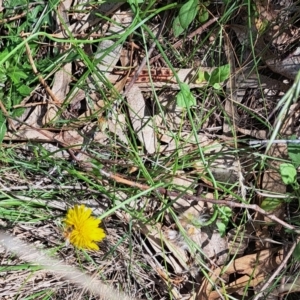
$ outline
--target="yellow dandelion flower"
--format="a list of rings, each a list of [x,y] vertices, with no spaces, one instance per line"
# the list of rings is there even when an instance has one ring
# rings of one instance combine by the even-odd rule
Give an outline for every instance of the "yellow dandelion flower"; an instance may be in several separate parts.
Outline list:
[[[104,239],[106,235],[103,229],[99,227],[101,220],[97,219],[90,214],[92,214],[92,210],[84,205],[75,205],[74,208],[69,209],[67,213],[66,217],[64,221],[65,225],[65,237],[69,240],[71,244],[80,249],[99,250],[99,248],[96,242],[99,242]]]

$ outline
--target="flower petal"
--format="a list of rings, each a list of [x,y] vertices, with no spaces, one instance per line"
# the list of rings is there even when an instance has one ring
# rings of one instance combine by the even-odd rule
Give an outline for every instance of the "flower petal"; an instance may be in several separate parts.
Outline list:
[[[69,240],[75,247],[83,249],[96,250],[100,250],[96,242],[99,242],[104,239],[106,235],[103,229],[99,227],[101,220],[97,219],[92,216],[92,209],[88,208],[83,205],[75,205],[74,208],[69,209],[66,216],[64,222],[68,230],[71,228],[71,232],[68,234]]]

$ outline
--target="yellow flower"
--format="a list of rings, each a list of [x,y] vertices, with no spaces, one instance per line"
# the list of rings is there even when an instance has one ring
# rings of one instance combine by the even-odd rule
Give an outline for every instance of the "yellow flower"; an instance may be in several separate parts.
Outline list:
[[[100,250],[96,242],[99,242],[104,239],[106,235],[103,229],[98,227],[101,222],[102,221],[91,216],[92,210],[88,208],[83,205],[75,205],[74,208],[70,208],[67,213],[66,217],[64,221],[66,229],[65,230],[65,237],[76,247],[81,249],[96,250]]]

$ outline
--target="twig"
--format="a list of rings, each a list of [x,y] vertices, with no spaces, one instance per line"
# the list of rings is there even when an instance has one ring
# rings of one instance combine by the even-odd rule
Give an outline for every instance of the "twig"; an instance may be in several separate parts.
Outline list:
[[[8,23],[9,22],[15,20],[21,19],[22,17],[26,16],[28,12],[26,11],[18,15],[7,18],[0,20],[0,24]]]
[[[44,87],[47,92],[52,99],[56,105],[59,105],[63,102],[59,99],[57,98],[42,76],[43,75],[40,75],[35,65],[34,61],[32,57],[30,48],[27,42],[25,43],[26,51],[29,61],[34,73],[38,78],[40,82]],[[23,37],[23,40],[25,40],[25,37]]]
[[[7,119],[7,121],[9,125],[13,131],[16,131],[16,129],[12,121],[10,116],[7,111],[1,100],[0,101],[0,109],[1,109],[3,114]]]

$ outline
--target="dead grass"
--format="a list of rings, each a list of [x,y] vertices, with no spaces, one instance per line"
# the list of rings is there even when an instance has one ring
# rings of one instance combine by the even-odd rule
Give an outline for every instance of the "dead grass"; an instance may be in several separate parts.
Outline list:
[[[200,3],[208,13],[207,20],[201,23],[197,16],[180,37],[175,37],[172,25],[183,4],[154,2],[134,3],[90,3],[83,1],[65,1],[57,3],[20,2],[6,1],[1,8],[0,81],[0,137],[3,141],[0,153],[0,225],[2,230],[41,250],[48,255],[136,299],[258,299],[258,293],[263,292],[263,299],[287,299],[297,292],[298,264],[291,251],[296,247],[299,222],[297,215],[297,192],[284,184],[279,171],[281,162],[291,162],[286,144],[272,144],[274,138],[287,139],[293,135],[300,136],[298,99],[299,95],[299,25],[298,3],[292,1],[284,4],[256,1],[237,4]],[[3,242],[0,251],[0,299],[100,299],[97,295],[55,272],[42,268],[34,261],[23,259],[4,248]],[[68,207],[79,203],[91,207],[95,215],[101,219],[107,235],[98,252],[80,251],[64,242],[62,221]],[[250,148],[248,140],[269,140],[266,148]],[[271,209],[264,203],[271,198],[279,204]],[[227,78],[220,70],[225,70],[227,63],[230,67]]]

